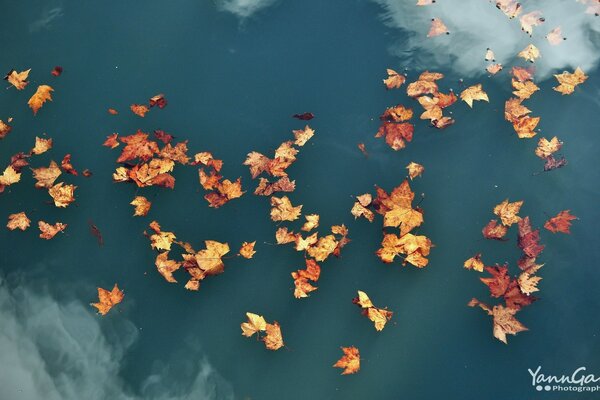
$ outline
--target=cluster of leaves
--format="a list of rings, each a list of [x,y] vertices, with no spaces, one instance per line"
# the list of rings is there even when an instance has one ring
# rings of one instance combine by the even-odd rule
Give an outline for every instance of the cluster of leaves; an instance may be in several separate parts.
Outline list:
[[[150,135],[139,130],[135,134],[121,137],[116,133],[109,135],[102,145],[112,148],[118,147],[121,141],[124,146],[117,160],[122,166],[117,167],[113,175],[113,181],[118,182],[133,182],[139,187],[160,186],[173,189],[175,184],[175,178],[171,174],[176,163],[183,165],[188,164],[190,159],[187,155],[187,141],[179,142],[174,146],[170,145],[173,137],[159,130],[154,132],[155,140],[148,139]],[[163,144],[161,149],[159,142]]]
[[[130,109],[133,113],[143,118],[147,112],[149,112],[152,107],[156,106],[161,109],[162,109],[167,105],[167,101],[163,94],[157,94],[149,99],[148,105],[142,104],[131,104]],[[109,109],[109,113],[114,115],[118,113],[115,109]]]
[[[259,178],[259,184],[253,194],[261,196],[270,196],[271,211],[270,216],[273,222],[292,222],[298,220],[302,215],[302,205],[294,206],[288,196],[277,197],[273,193],[282,192],[291,192],[295,190],[295,181],[290,181],[287,170],[295,161],[300,147],[304,146],[314,135],[314,130],[307,125],[303,130],[293,130],[294,141],[290,140],[283,142],[276,150],[272,159],[258,152],[254,151],[248,154],[244,164],[248,166],[253,179]],[[319,280],[321,270],[318,262],[323,262],[332,254],[339,257],[341,250],[350,240],[348,236],[348,229],[343,225],[335,225],[330,227],[330,234],[319,237],[318,231],[320,216],[316,214],[305,214],[305,222],[300,228],[300,232],[294,232],[287,226],[280,226],[277,230],[275,236],[278,245],[293,244],[296,251],[304,252],[306,268],[291,272],[295,287],[294,294],[295,298],[305,298],[311,292],[317,289],[313,284]],[[272,182],[261,175],[277,178]],[[308,232],[304,236],[301,232]]]
[[[267,349],[275,351],[285,346],[284,345],[280,326],[276,320],[273,324],[267,323],[263,316],[248,312],[246,314],[247,318],[247,322],[243,322],[241,325],[242,335],[246,337],[251,337],[255,334],[264,344]],[[261,331],[266,334],[261,339],[260,336]]]
[[[503,299],[503,304],[490,306],[474,298],[467,304],[472,307],[478,306],[493,317],[493,336],[507,344],[506,334],[514,335],[528,329],[514,317],[522,308],[531,304],[538,299],[531,294],[539,291],[537,286],[542,278],[536,274],[543,265],[537,263],[537,258],[546,246],[540,244],[540,234],[539,229],[533,229],[529,217],[521,218],[518,214],[524,201],[511,202],[507,199],[495,206],[494,212],[500,219],[500,225],[496,219],[490,221],[483,229],[483,236],[487,239],[503,240],[510,226],[517,223],[518,227],[517,245],[523,253],[517,262],[520,272],[518,276],[510,277],[508,270],[508,264],[491,266],[485,266],[480,252],[464,262],[464,268],[480,272],[487,271],[491,277],[479,278],[489,288],[491,297]],[[570,221],[577,219],[566,210],[547,221],[543,227],[553,232],[560,232],[569,233]]]
[[[389,194],[383,189],[376,187],[377,196],[374,200],[372,195],[368,193],[358,196],[351,211],[355,218],[363,217],[372,222],[375,216],[375,212],[383,216],[383,228],[394,228],[399,230],[399,234],[389,233],[384,232],[384,236],[381,247],[376,254],[384,263],[392,263],[396,256],[403,257],[403,265],[409,263],[415,267],[422,268],[428,264],[428,257],[432,244],[430,239],[423,235],[416,235],[410,232],[424,223],[423,210],[417,206],[413,208],[414,193],[411,189],[407,179]]]
[[[32,110],[34,115],[36,115],[46,101],[52,101],[52,93],[54,90],[51,86],[43,84],[38,86],[35,92],[28,101],[28,105]],[[14,87],[18,90],[24,90],[29,83],[28,79],[31,68],[20,72],[13,70],[9,71],[4,78],[6,80]],[[52,75],[57,76],[62,72],[62,68],[56,67],[52,72]],[[60,72],[56,69],[60,68]]]
[[[178,283],[173,274],[182,267],[190,276],[185,286],[186,289],[194,291],[199,290],[201,281],[210,276],[218,275],[224,272],[224,266],[223,257],[231,251],[228,243],[222,243],[212,240],[205,240],[205,249],[197,251],[188,242],[177,241],[176,235],[172,232],[163,230],[157,221],[152,221],[149,225],[150,231],[143,233],[149,238],[152,248],[159,252],[154,263],[158,271],[168,283]],[[251,243],[244,242],[238,254],[245,258],[251,258],[254,254],[254,246],[255,242]],[[181,255],[182,261],[178,261],[168,258],[173,245],[177,245],[182,250]]]
[[[455,103],[458,99],[451,89],[447,94],[440,91],[437,82],[444,77],[443,73],[424,71],[417,80],[407,85],[407,93],[408,97],[416,99],[424,110],[420,115],[420,119],[430,121],[433,127],[442,129],[454,123],[454,119],[443,114],[443,110]],[[386,144],[394,150],[405,149],[407,142],[413,141],[414,125],[408,122],[413,116],[413,110],[400,104],[386,109],[379,118],[381,123],[375,137],[385,137]],[[469,87],[461,92],[460,98],[472,108],[474,100],[490,101],[487,95],[483,90],[480,83]],[[388,77],[382,81],[387,89],[398,89],[406,82],[406,77],[391,69],[387,69]],[[364,147],[358,146],[365,153]]]
[[[513,93],[516,97],[511,98],[505,102],[505,119],[512,123],[513,127],[519,138],[530,138],[538,134],[535,130],[540,120],[540,117],[530,117],[531,110],[526,107],[522,104],[523,100],[530,98],[532,94],[539,89],[533,81],[533,75],[532,71],[521,67],[513,67],[511,73],[513,77],[511,82],[514,89]]]
[[[241,197],[245,192],[242,191],[241,178],[233,182],[228,179],[224,179],[220,173],[223,164],[223,160],[214,159],[210,152],[204,152],[195,154],[193,164],[204,166],[199,169],[199,177],[200,183],[205,190],[210,192],[203,197],[208,201],[210,207],[218,208],[225,204],[231,200]],[[205,168],[210,171],[207,175]]]
[[[69,175],[78,176],[78,172],[71,163],[71,154],[66,154],[59,165],[55,161],[51,160],[48,167],[30,168],[35,181],[35,189],[46,189],[55,207],[66,208],[75,201],[75,191],[77,186],[62,181],[57,183],[56,182],[63,172]],[[53,145],[53,139],[36,137],[34,146],[27,152],[18,152],[12,156],[9,164],[0,176],[0,193],[4,192],[7,187],[20,182],[23,169],[30,165],[29,161],[34,156],[38,157],[52,149]],[[67,224],[59,222],[51,224],[39,219],[38,226],[40,233],[39,238],[48,240],[53,238],[57,233],[62,232],[67,228]],[[8,215],[7,229],[11,230],[18,230],[24,231],[30,227],[31,221],[24,211]],[[85,178],[93,175],[87,169],[82,174]]]

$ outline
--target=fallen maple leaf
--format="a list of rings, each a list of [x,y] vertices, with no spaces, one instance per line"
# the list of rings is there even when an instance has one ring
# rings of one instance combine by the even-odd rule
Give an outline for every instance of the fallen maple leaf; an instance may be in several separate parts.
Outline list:
[[[411,180],[419,176],[421,176],[425,169],[422,165],[419,164],[414,162],[410,162],[406,167],[409,173],[409,176]]]
[[[519,230],[518,235],[518,245],[523,251],[526,256],[534,258],[538,256],[541,253],[545,246],[539,244],[539,229],[534,230],[532,229],[529,217],[525,217],[518,222],[518,226]]]
[[[544,223],[544,228],[554,233],[560,232],[570,234],[571,221],[579,219],[575,216],[570,214],[570,210],[566,210],[559,212],[556,216],[551,218]]]
[[[498,224],[498,221],[494,219],[489,222],[482,230],[483,236],[487,239],[502,240],[506,234],[508,230],[508,228],[502,224]]]
[[[172,283],[176,283],[177,281],[173,276],[173,272],[177,271],[181,267],[182,263],[172,260],[168,258],[169,251],[165,251],[158,254],[156,258],[155,263],[158,272],[164,277],[166,281]]]
[[[28,105],[32,110],[34,115],[36,115],[38,111],[43,105],[47,101],[52,101],[52,94],[51,94],[54,90],[51,86],[45,85],[40,85],[30,99],[29,98]]]
[[[518,56],[532,63],[536,61],[535,60],[541,56],[538,48],[532,44],[530,44],[520,52],[519,51]]]
[[[545,138],[541,138],[539,139],[537,147],[535,151],[536,156],[540,157],[540,158],[544,159],[548,157],[554,153],[560,150],[564,142],[560,141],[556,136],[549,141]]]
[[[516,314],[517,310],[498,305],[491,308],[487,305],[474,298],[467,304],[472,307],[478,306],[488,313],[488,315],[493,316],[493,335],[499,340],[506,344],[507,340],[506,335],[508,334],[515,335],[520,332],[528,330],[524,325],[517,320],[514,316]]]
[[[366,208],[371,205],[372,201],[372,195],[368,193],[361,195],[356,197],[357,201],[354,204],[351,210],[351,214],[356,218],[354,219],[364,216],[369,222],[373,222],[375,216],[372,210]]]
[[[77,187],[73,185],[69,184],[64,184],[64,182],[60,182],[49,188],[48,192],[53,199],[56,207],[62,208],[66,207],[70,204],[75,201],[74,192]]]
[[[550,44],[555,46],[561,44],[565,39],[566,41],[566,37],[563,37],[561,29],[561,27],[559,26],[550,31],[546,36],[546,38]]]
[[[254,249],[254,247],[256,243],[256,241],[252,241],[254,242],[243,242],[238,254],[243,257],[247,259],[251,259],[256,252]]]
[[[167,105],[167,101],[163,94],[157,94],[149,99],[149,103],[150,107],[158,106],[161,110],[162,109]]]
[[[544,160],[546,160],[544,166],[544,171],[550,171],[555,169],[560,168],[568,164],[568,163],[565,157],[555,158],[553,157],[555,156],[550,155]]]
[[[32,168],[33,175],[36,180],[35,187],[38,188],[51,188],[58,177],[62,173],[56,162],[51,161],[49,167]]]
[[[1,118],[0,121],[0,139],[4,139],[10,132],[12,129],[12,127],[7,123],[5,123]]]
[[[117,115],[118,113],[118,111],[112,108],[108,108],[108,110],[107,110],[109,114],[113,115]]]
[[[38,227],[41,232],[39,236],[40,238],[48,240],[52,239],[56,234],[65,230],[68,225],[63,223],[58,222],[53,225],[49,224],[44,221],[38,221]]]
[[[61,75],[63,71],[63,68],[60,66],[56,66],[52,69],[51,73],[53,76],[57,77]]]
[[[490,64],[486,69],[486,71],[492,75],[494,75],[501,71],[503,68],[502,64]]]
[[[517,201],[510,204],[507,198],[504,201],[499,204],[495,206],[493,211],[496,215],[500,217],[503,225],[510,226],[515,223],[519,222],[522,218],[517,215],[524,201]]]
[[[5,186],[9,186],[11,185],[19,182],[21,177],[21,173],[17,172],[12,165],[9,165],[3,172],[0,176],[0,192],[3,190]]]
[[[360,356],[358,348],[352,346],[350,347],[341,347],[344,355],[333,365],[333,367],[345,369],[344,370],[341,375],[353,374],[357,373],[360,369]]]
[[[449,35],[450,33],[448,29],[441,19],[437,18],[432,18],[431,23],[430,29],[427,35],[427,37],[433,37],[445,34]]]
[[[271,199],[271,220],[276,221],[293,221],[299,218],[303,205],[293,206],[287,196],[280,198],[273,196]]]
[[[96,308],[101,315],[106,315],[111,309],[114,306],[122,301],[124,297],[124,293],[119,289],[116,283],[111,291],[102,288],[98,288],[99,303],[91,303],[92,306]]]
[[[136,196],[129,205],[133,205],[135,207],[134,216],[146,216],[150,209],[152,204],[146,197],[142,196]]]
[[[520,18],[521,29],[526,33],[531,36],[533,31],[534,27],[542,24],[546,20],[541,16],[541,12],[537,11],[532,11],[532,12],[522,15]]]
[[[482,254],[481,253],[477,253],[477,254],[470,258],[464,262],[464,268],[469,269],[471,269],[479,272],[483,272],[485,266],[481,259]]]
[[[8,72],[4,78],[6,80],[18,90],[22,90],[26,87],[29,82],[27,80],[29,73],[32,69],[28,69],[23,71],[19,72],[12,70]]]
[[[304,146],[313,136],[315,131],[307,125],[306,125],[304,129],[300,130],[293,130],[293,135],[294,133],[295,140],[294,144],[298,146]]]
[[[78,174],[77,170],[75,169],[71,163],[71,154],[66,154],[61,162],[61,167],[64,172],[77,176]]]
[[[572,73],[565,71],[560,74],[556,74],[554,75],[557,80],[559,85],[553,88],[554,90],[566,95],[573,93],[576,86],[586,81],[588,77],[584,73],[578,66],[575,71]]]
[[[253,193],[256,195],[269,196],[277,192],[293,192],[296,186],[294,181],[290,181],[289,177],[285,176],[272,183],[270,183],[268,179],[260,177],[259,184]]]
[[[52,148],[53,144],[53,139],[51,138],[46,139],[44,138],[40,138],[36,136],[35,140],[35,144],[32,150],[31,151],[32,154],[39,155],[44,153]]]
[[[157,221],[152,221],[149,226],[154,232],[154,234],[150,235],[149,238],[151,242],[151,247],[157,250],[171,250],[171,246],[176,237],[173,232],[162,231],[160,226]]]
[[[132,104],[130,107],[130,110],[135,114],[141,117],[145,117],[145,114],[149,111],[149,107],[145,105],[136,104]]]
[[[363,315],[370,319],[374,324],[375,329],[378,331],[382,331],[387,323],[393,316],[393,312],[383,309],[375,307],[368,296],[365,292],[358,290],[358,297],[353,299],[353,303],[361,307],[363,311]]]
[[[515,90],[513,93],[516,96],[522,99],[528,99],[535,92],[539,90],[539,87],[534,83],[531,80],[521,81],[514,79],[512,81],[512,85]]]
[[[482,89],[482,84],[477,84],[467,88],[461,92],[460,97],[465,102],[472,108],[474,100],[481,100],[489,102],[488,95]]]
[[[8,222],[6,226],[10,230],[20,229],[21,231],[25,231],[30,225],[30,220],[24,212],[17,213],[8,215]]]
[[[266,335],[264,336],[262,340],[265,344],[265,347],[269,350],[275,351],[284,346],[280,325],[275,320],[273,324],[267,323],[265,331],[266,331]]]
[[[115,148],[119,146],[120,144],[118,141],[118,134],[116,133],[112,133],[114,134],[109,135],[103,143],[103,146],[109,147],[114,149]]]
[[[247,312],[246,314],[248,321],[241,324],[242,334],[243,336],[250,337],[257,333],[261,331],[266,331],[266,322],[263,316],[258,315],[253,313]]]
[[[387,69],[387,73],[388,77],[382,81],[388,90],[391,89],[399,88],[405,82],[406,78],[404,75],[401,75],[394,70],[392,69]]]
[[[301,230],[308,232],[318,227],[319,225],[319,220],[320,218],[318,214],[308,214],[310,215],[305,215],[306,222],[304,224],[301,228]]]
[[[321,268],[320,267],[315,260],[309,259],[305,259],[306,268],[292,272],[291,275],[294,280],[295,289],[294,292],[294,297],[299,298],[303,298],[308,297],[308,293],[318,289],[307,281],[309,280],[315,282],[319,280]]]

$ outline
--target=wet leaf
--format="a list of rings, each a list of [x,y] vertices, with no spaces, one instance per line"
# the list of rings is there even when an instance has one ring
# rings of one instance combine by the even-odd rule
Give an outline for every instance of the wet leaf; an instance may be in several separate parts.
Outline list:
[[[63,208],[67,207],[70,204],[75,201],[74,192],[77,187],[73,185],[69,184],[64,184],[64,182],[60,182],[49,188],[48,192],[53,199],[56,207]]]
[[[293,130],[293,135],[294,133],[295,140],[294,144],[298,146],[304,146],[314,135],[315,130],[311,129],[307,124],[303,130]]]
[[[535,60],[541,56],[541,55],[538,48],[532,44],[530,44],[520,52],[519,51],[518,56],[532,63],[536,61]]]
[[[265,331],[267,324],[263,316],[258,315],[253,313],[247,312],[246,314],[248,321],[241,324],[242,334],[243,336],[250,337],[257,333],[261,331]]]
[[[570,234],[571,221],[579,219],[575,216],[570,214],[570,210],[566,210],[559,212],[556,216],[551,218],[544,223],[544,228],[554,233],[560,232]]]
[[[29,82],[27,81],[29,73],[32,69],[29,69],[19,72],[15,70],[10,70],[4,78],[6,80],[18,90],[22,90],[26,87]]]
[[[481,253],[477,253],[477,254],[470,258],[464,262],[464,268],[469,269],[471,269],[479,272],[483,272],[484,268],[484,264],[481,259]]]
[[[40,233],[39,237],[43,239],[49,240],[53,238],[56,234],[65,230],[68,225],[63,223],[57,222],[53,225],[49,224],[44,221],[38,221],[38,227],[41,233]]]
[[[521,29],[526,33],[531,36],[533,32],[533,28],[542,24],[546,20],[542,16],[541,11],[533,11],[528,13],[521,16],[520,19]]]
[[[315,214],[308,214],[310,215],[305,215],[306,222],[304,224],[301,228],[301,230],[308,232],[318,227],[319,225],[319,219],[320,219],[319,215]]]
[[[383,80],[383,82],[387,89],[395,89],[401,87],[404,83],[406,79],[406,77],[405,76],[398,73],[395,70],[391,69],[387,69],[387,78]]]
[[[425,169],[422,165],[419,164],[414,162],[410,162],[406,167],[407,171],[408,169],[409,176],[411,180],[419,176],[421,176]]]
[[[510,204],[507,198],[504,201],[499,204],[495,206],[493,212],[501,218],[502,224],[506,226],[510,226],[515,223],[519,222],[522,218],[517,215],[520,209],[523,204],[523,201],[517,201]]]
[[[555,46],[561,44],[566,39],[562,34],[561,27],[559,26],[550,31],[546,36],[546,38],[551,45]]]
[[[142,196],[136,196],[129,205],[133,205],[135,207],[134,216],[146,216],[150,209],[152,204],[146,197]]]
[[[32,150],[31,151],[32,154],[39,155],[44,153],[52,148],[53,144],[53,140],[52,138],[48,138],[48,139],[36,137],[35,140],[35,144]]]
[[[433,37],[438,36],[444,34],[448,34],[450,33],[448,29],[445,24],[444,24],[440,18],[434,18],[431,20],[431,24],[430,29],[427,35],[427,37]]]
[[[281,198],[273,196],[271,199],[271,204],[272,208],[270,213],[272,221],[293,221],[299,218],[301,214],[302,205],[297,206],[293,206],[288,197],[284,196]]]
[[[29,98],[28,105],[32,110],[34,115],[36,115],[38,111],[43,105],[47,101],[52,101],[52,96],[51,92],[55,90],[51,86],[45,85],[40,85],[30,99]]]
[[[124,297],[124,293],[118,287],[116,283],[111,291],[102,288],[98,288],[99,303],[91,303],[92,306],[96,308],[101,315],[106,315],[114,306],[122,301]]]
[[[480,100],[484,101],[489,102],[488,95],[483,90],[481,84],[477,84],[467,88],[461,92],[460,97],[465,102],[472,108],[473,104],[473,101]]]
[[[487,305],[474,298],[467,304],[472,307],[478,306],[484,310],[489,315],[493,317],[493,335],[499,340],[506,344],[507,340],[506,335],[508,334],[515,335],[520,332],[528,330],[524,325],[517,320],[514,316],[517,312],[517,310],[498,305],[491,308]]]
[[[51,161],[49,167],[32,168],[33,175],[36,180],[35,187],[38,188],[51,188],[58,177],[62,173],[56,162]]]
[[[145,114],[149,111],[149,107],[145,105],[137,104],[133,104],[129,107],[132,112],[140,117],[145,117]]]
[[[18,212],[20,213],[10,214],[8,218],[7,228],[12,231],[13,230],[19,229],[24,232],[30,225],[31,221],[24,212]]]
[[[243,243],[239,251],[239,255],[247,259],[251,259],[256,252],[254,249],[254,247],[256,243],[256,241],[252,241],[254,242],[243,242]]]
[[[344,370],[341,375],[356,374],[360,369],[360,356],[358,348],[351,346],[353,347],[341,347],[344,355],[333,365],[333,367],[345,369]]]
[[[563,142],[561,141],[555,136],[549,141],[545,138],[541,138],[539,139],[537,147],[535,151],[536,156],[540,157],[540,158],[544,159],[548,157],[561,149]]]
[[[358,290],[358,297],[353,299],[353,303],[357,305],[362,308],[362,312],[364,316],[365,316],[374,323],[374,326],[377,331],[382,331],[387,323],[393,316],[393,312],[389,311],[385,308],[384,309],[375,307],[368,296],[365,292]]]
[[[502,240],[506,234],[508,230],[508,228],[502,224],[498,224],[498,221],[494,219],[489,222],[483,229],[482,232],[483,236],[487,239]]]
[[[553,88],[554,90],[559,92],[564,95],[568,95],[573,93],[576,86],[586,81],[588,77],[584,73],[578,66],[575,71],[572,73],[565,71],[560,74],[556,74],[554,75],[557,80],[559,85]]]
[[[299,298],[303,298],[308,297],[309,293],[317,289],[317,287],[313,286],[309,281],[317,282],[320,276],[320,267],[317,262],[311,259],[305,259],[306,268],[291,273],[291,275],[294,280],[295,289],[294,292],[294,297]]]
[[[164,277],[167,282],[176,283],[177,281],[173,276],[173,272],[177,271],[181,267],[182,263],[169,259],[169,251],[165,251],[158,254],[155,261],[155,265],[159,273]]]

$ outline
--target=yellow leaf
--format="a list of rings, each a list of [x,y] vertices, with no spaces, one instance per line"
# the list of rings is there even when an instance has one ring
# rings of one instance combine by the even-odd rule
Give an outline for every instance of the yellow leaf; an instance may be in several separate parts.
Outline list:
[[[495,206],[493,211],[496,215],[500,217],[502,224],[506,226],[510,226],[515,223],[519,222],[522,218],[517,215],[524,201],[518,201],[511,203],[507,199]]]
[[[32,70],[30,69],[20,72],[15,71],[17,70],[12,70],[6,75],[4,79],[6,80],[18,90],[23,90],[29,82],[27,80],[29,73]]]
[[[10,230],[21,229],[19,230],[25,231],[29,227],[31,222],[27,216],[23,211],[18,213],[8,215],[8,219],[7,228]]]
[[[342,347],[343,355],[332,367],[343,368],[344,370],[341,375],[353,374],[357,373],[360,369],[360,356],[358,348],[353,346],[349,347]]]
[[[149,211],[151,207],[151,203],[146,197],[142,196],[136,196],[129,205],[133,205],[135,207],[134,216],[146,216]]]
[[[49,195],[53,198],[55,206],[62,208],[66,207],[70,204],[75,201],[74,192],[77,187],[73,185],[69,184],[64,184],[64,182],[60,182],[49,189]]]
[[[33,114],[36,115],[37,112],[42,106],[46,101],[52,101],[52,96],[51,92],[55,90],[51,86],[45,85],[40,85],[37,89],[33,96],[29,99],[28,103],[29,107],[33,110]]]
[[[538,48],[532,44],[530,44],[524,49],[520,52],[519,51],[518,56],[528,61],[533,63],[535,60],[541,56]]]
[[[254,247],[256,243],[256,241],[252,241],[254,242],[243,242],[239,252],[239,255],[247,259],[251,259],[256,252],[254,249]]]
[[[574,72],[575,73],[569,73],[565,71],[560,74],[554,74],[555,77],[560,84],[552,89],[566,95],[570,94],[574,92],[575,87],[584,82],[588,78],[578,66]]]
[[[471,107],[473,106],[473,100],[481,100],[489,102],[489,99],[486,93],[482,89],[482,84],[477,84],[467,88],[461,92],[460,97],[465,102]]]

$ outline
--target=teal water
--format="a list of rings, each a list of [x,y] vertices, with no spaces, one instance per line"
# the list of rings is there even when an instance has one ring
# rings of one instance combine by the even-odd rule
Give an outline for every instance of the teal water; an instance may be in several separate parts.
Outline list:
[[[599,127],[598,19],[584,13],[585,7],[575,2],[561,15],[561,1],[548,2],[548,20],[534,38],[544,52],[535,81],[542,89],[525,102],[541,120],[541,136],[562,138],[568,167],[539,175],[543,162],[533,154],[537,140],[519,140],[503,117],[504,101],[512,95],[506,70],[492,79],[483,74],[485,47],[495,47],[505,64],[530,41],[489,2],[447,2],[439,10],[456,31],[440,42],[426,42],[427,25],[396,25],[412,18],[414,2],[330,1],[229,2],[224,4],[265,4],[261,9],[223,9],[223,2],[153,1],[142,2],[105,2],[33,1],[5,4],[1,20],[4,70],[32,68],[27,91],[6,90],[0,94],[0,118],[14,117],[13,130],[0,144],[0,159],[7,165],[12,154],[30,149],[37,134],[54,138],[54,149],[31,161],[36,168],[71,152],[76,169],[90,168],[94,176],[64,178],[77,185],[76,204],[57,210],[45,192],[36,190],[26,168],[21,182],[0,195],[0,217],[24,210],[32,220],[69,223],[66,232],[50,241],[40,240],[35,225],[25,232],[1,229],[0,346],[0,399],[434,399],[595,399],[600,394],[536,392],[527,369],[541,367],[546,374],[569,374],[580,366],[600,377],[600,284],[598,238]],[[307,299],[295,300],[290,272],[303,267],[303,256],[287,246],[272,246],[277,225],[269,220],[269,200],[250,194],[255,185],[242,161],[252,149],[268,155],[304,123],[289,116],[306,111],[314,112],[315,137],[304,147],[289,172],[298,185],[291,201],[321,216],[321,226],[346,223],[352,240],[339,257],[325,261],[318,289]],[[511,337],[507,346],[493,338],[490,318],[465,304],[473,297],[489,300],[477,273],[462,269],[463,261],[480,251],[487,263],[508,261],[516,273],[516,227],[509,232],[510,242],[484,241],[480,230],[493,216],[492,207],[506,198],[525,201],[520,215],[529,215],[536,227],[560,210],[569,209],[578,217],[569,236],[542,231],[543,244],[540,300],[517,315],[530,330]],[[133,134],[137,130],[163,129],[188,143],[191,152],[210,151],[224,162],[225,177],[241,177],[247,194],[217,210],[207,208],[194,166],[175,168],[176,189],[141,189],[111,182],[118,152],[101,146],[107,134]],[[425,224],[418,229],[435,243],[427,269],[381,264],[374,254],[381,242],[381,223],[352,219],[353,196],[373,190],[373,184],[389,190],[401,183],[410,160],[424,164],[426,173],[411,184],[416,194],[424,193]],[[406,70],[411,81],[425,68],[446,73],[440,88],[459,90],[461,77],[466,84],[482,83],[491,101],[450,107],[457,124],[440,132],[417,120],[413,142],[397,153],[374,137],[382,110],[399,102],[419,110],[418,104],[405,96],[404,90],[386,91],[380,83],[387,67]],[[225,259],[226,273],[204,281],[199,293],[186,291],[182,284],[168,284],[154,269],[154,253],[142,233],[153,218],[198,249],[206,239],[228,242],[235,251],[242,241],[258,241],[253,260]],[[246,310],[281,323],[286,348],[273,353],[239,333]],[[358,289],[366,291],[377,305],[388,307],[396,313],[384,331],[377,333],[351,302]],[[581,65],[590,78],[569,97],[555,93],[551,73]],[[96,299],[96,286],[110,288],[117,281],[126,298],[105,317],[97,316],[88,304]],[[358,375],[342,376],[331,365],[341,356],[340,345],[360,347],[363,365]],[[130,113],[127,106],[163,92],[170,103],[141,119]],[[53,98],[34,118],[26,104],[35,86],[46,83],[55,87]],[[558,51],[542,44],[544,33],[560,23],[569,39]],[[134,218],[129,203],[139,193],[154,202],[147,218]],[[89,232],[88,219],[98,226],[105,239],[101,248]],[[516,30],[513,38],[476,31],[483,24],[500,32]],[[355,146],[364,141],[370,156],[366,159]],[[58,79],[49,74],[56,64],[65,71]],[[105,113],[110,106],[121,111],[116,117]],[[419,14],[411,20],[424,22],[429,16]]]

